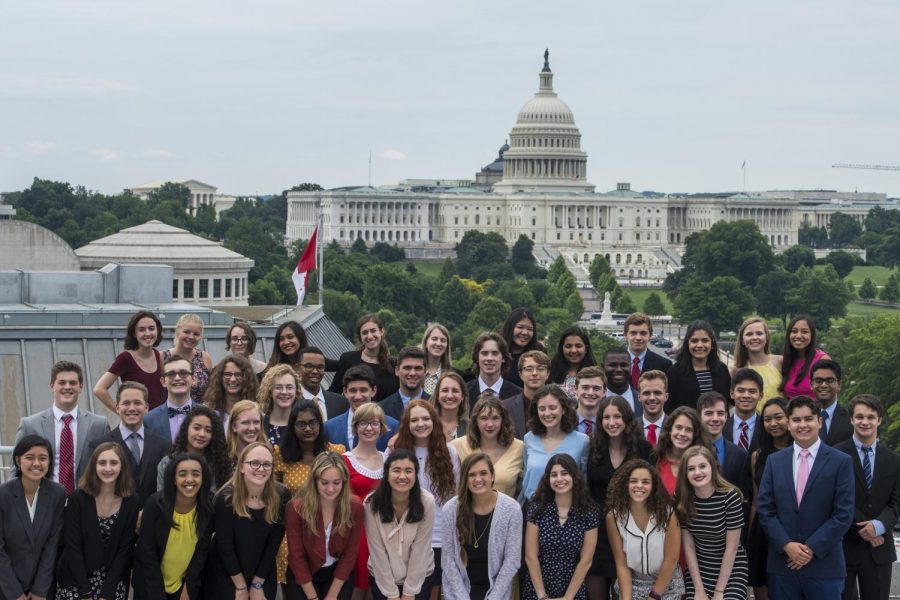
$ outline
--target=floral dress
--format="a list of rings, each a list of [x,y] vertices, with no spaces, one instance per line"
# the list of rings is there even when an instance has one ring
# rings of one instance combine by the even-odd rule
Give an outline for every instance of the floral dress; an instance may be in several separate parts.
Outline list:
[[[99,599],[104,585],[106,581],[108,568],[106,565],[102,565],[89,575],[89,584],[91,588],[91,598],[94,600]],[[108,517],[98,517],[98,523],[104,546],[108,545],[112,530],[118,516],[118,512]],[[55,595],[56,600],[83,600],[79,594],[76,586],[58,588]],[[118,582],[115,589],[115,597],[107,600],[126,600],[127,596],[127,588],[125,580]]]

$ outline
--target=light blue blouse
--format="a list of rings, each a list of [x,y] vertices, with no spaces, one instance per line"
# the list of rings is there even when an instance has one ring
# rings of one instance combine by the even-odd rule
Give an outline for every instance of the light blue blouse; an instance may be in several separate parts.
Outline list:
[[[540,437],[531,432],[527,432],[524,437],[524,475],[521,492],[518,498],[520,504],[531,498],[535,492],[549,460],[553,455],[565,453],[571,456],[580,467],[583,475],[585,475],[589,453],[589,439],[587,435],[573,430],[562,441],[553,452],[548,452],[544,447]]]

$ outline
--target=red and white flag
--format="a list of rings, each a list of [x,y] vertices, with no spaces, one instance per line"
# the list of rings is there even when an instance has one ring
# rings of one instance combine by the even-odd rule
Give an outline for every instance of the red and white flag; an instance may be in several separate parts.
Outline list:
[[[302,305],[307,288],[310,273],[316,268],[316,250],[318,226],[316,226],[302,254],[292,275],[292,280],[297,293],[297,306]]]

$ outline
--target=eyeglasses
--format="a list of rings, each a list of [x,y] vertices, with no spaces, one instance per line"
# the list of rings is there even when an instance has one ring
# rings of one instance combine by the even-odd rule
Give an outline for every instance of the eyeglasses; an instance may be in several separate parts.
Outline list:
[[[273,468],[273,462],[261,462],[257,460],[251,461],[244,461],[244,463],[250,466],[253,471],[261,471],[259,470],[267,471],[271,471]]]
[[[298,429],[303,430],[307,429],[311,430],[318,429],[320,425],[317,420],[309,421],[301,421],[297,420],[299,421],[295,421],[295,428]]]
[[[325,365],[319,365],[308,363],[304,363],[299,366],[307,370],[315,371],[324,372],[326,369]]]
[[[357,424],[358,429],[380,429],[381,423],[377,421],[362,421]]]
[[[233,336],[229,338],[232,343],[246,343],[250,340],[249,336]]]
[[[223,379],[241,379],[243,378],[243,374],[239,372],[223,372]]]
[[[288,384],[289,385],[277,385],[273,386],[273,389],[278,392],[282,392],[284,391],[288,392],[292,392],[296,390],[296,386]]]
[[[541,365],[536,366],[532,366],[522,367],[521,371],[528,374],[544,372],[548,371],[548,367]]]
[[[811,380],[814,385],[832,385],[836,384],[838,380],[834,377],[822,378],[815,377]]]
[[[177,371],[168,371],[163,373],[166,378],[172,379],[177,377],[182,379],[190,377],[192,374],[192,372],[187,370],[181,370]]]

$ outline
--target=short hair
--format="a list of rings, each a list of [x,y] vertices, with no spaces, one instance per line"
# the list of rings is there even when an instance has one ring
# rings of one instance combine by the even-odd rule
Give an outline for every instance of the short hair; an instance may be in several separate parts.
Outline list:
[[[654,369],[649,371],[642,373],[638,381],[638,389],[640,388],[640,384],[645,381],[661,380],[666,388],[668,383],[668,378],[665,372],[657,369]]]
[[[167,358],[163,361],[163,370],[168,365],[175,362],[182,361],[189,363],[191,372],[193,375],[194,369],[193,362],[189,359],[182,356],[178,354],[173,353]]]
[[[132,496],[135,491],[135,479],[132,469],[130,456],[126,456],[125,450],[118,442],[105,442],[99,444],[94,450],[90,457],[88,464],[78,482],[78,487],[88,495],[95,497],[101,492],[102,484],[97,474],[97,464],[100,454],[106,451],[111,451],[115,452],[120,462],[120,473],[115,482],[114,491],[115,495],[122,497]]]
[[[501,355],[501,374],[506,374],[512,359],[506,342],[500,334],[491,331],[489,332],[484,332],[477,337],[474,343],[471,356],[472,364],[471,369],[476,378],[480,375],[480,368],[478,362],[480,352],[484,344],[488,341],[494,341],[497,345]]]
[[[884,404],[878,396],[871,394],[858,394],[851,399],[848,406],[851,418],[856,405],[860,404],[865,406],[876,412],[881,419],[884,415]]]
[[[628,351],[626,347],[620,346],[614,346],[607,349],[603,354],[601,360],[602,363],[605,363],[608,357],[612,355],[623,355],[628,356]]]
[[[297,354],[298,361],[302,360],[303,356],[306,354],[312,354],[321,356],[324,358],[325,356],[322,350],[315,346],[310,345],[301,348]]]
[[[550,358],[546,353],[540,350],[529,350],[521,355],[516,366],[517,370],[521,372],[525,359],[531,359],[539,365],[546,367],[549,371],[550,363]]]
[[[583,379],[591,379],[598,378],[602,380],[605,387],[607,384],[607,378],[604,370],[597,366],[589,366],[591,367],[586,367],[578,371],[575,379],[577,387]]]
[[[643,313],[636,312],[629,315],[624,322],[623,327],[623,333],[627,333],[630,326],[642,325],[647,324],[651,336],[653,332],[653,327],[652,322],[649,316]]]
[[[407,346],[402,348],[398,354],[396,364],[398,368],[401,365],[403,361],[408,359],[421,360],[425,365],[426,361],[426,356],[424,351],[421,347],[415,346]]]
[[[758,391],[762,392],[764,387],[764,381],[761,375],[754,369],[748,367],[744,367],[736,370],[731,378],[731,386],[732,391],[739,383],[750,380],[757,385]]]
[[[836,378],[839,382],[842,380],[842,370],[839,364],[832,359],[820,359],[814,363],[810,369],[810,377],[812,377],[817,370],[824,369],[833,371]]]
[[[799,395],[789,400],[786,407],[786,413],[789,419],[793,411],[802,407],[808,407],[814,416],[820,417],[822,408],[820,402],[816,399],[803,395]]]
[[[141,383],[134,381],[124,381],[118,388],[116,395],[116,405],[120,400],[123,392],[127,390],[137,390],[141,392],[145,403],[148,403],[149,396],[149,392],[147,387]]]
[[[15,445],[13,449],[13,455],[14,475],[18,478],[22,478],[22,470],[20,465],[17,461],[27,452],[35,447],[41,447],[47,450],[49,456],[48,471],[44,478],[52,479],[54,468],[54,452],[50,442],[45,438],[36,434],[30,434],[22,437]]]
[[[51,368],[51,373],[50,384],[53,385],[59,373],[66,372],[76,372],[80,384],[83,384],[84,380],[83,371],[82,367],[76,363],[69,361],[57,361]]]
[[[369,421],[378,420],[380,423],[380,430],[382,434],[388,431],[385,414],[382,408],[376,402],[366,402],[354,411],[351,425],[351,429],[355,435],[358,424],[363,421]]]
[[[530,430],[534,435],[541,436],[547,433],[546,427],[538,416],[538,404],[540,400],[547,396],[551,396],[558,401],[562,409],[560,424],[561,431],[567,434],[575,430],[578,422],[578,418],[572,401],[570,401],[565,391],[558,384],[548,384],[538,389],[534,394],[529,407],[529,412],[527,420],[527,424]]]
[[[234,329],[239,328],[243,330],[249,339],[246,345],[247,356],[252,355],[255,351],[257,341],[257,337],[255,331],[249,323],[245,321],[238,320],[233,323],[226,333],[225,339],[226,349],[230,351],[231,349],[231,338]]]
[[[722,394],[716,391],[709,391],[703,393],[698,397],[696,409],[699,413],[708,408],[712,408],[721,401],[724,405],[727,412],[728,409],[728,402]]]
[[[374,371],[368,365],[360,364],[347,369],[342,380],[342,387],[345,388],[351,383],[355,382],[364,381],[369,384],[370,387],[375,388],[376,382]]]
[[[157,347],[161,343],[163,334],[163,327],[161,322],[157,315],[149,311],[139,311],[130,318],[126,328],[126,334],[124,340],[124,348],[127,350],[137,350],[140,346],[137,338],[136,329],[139,321],[145,318],[150,318],[155,322],[157,330],[157,337],[152,347]]]

